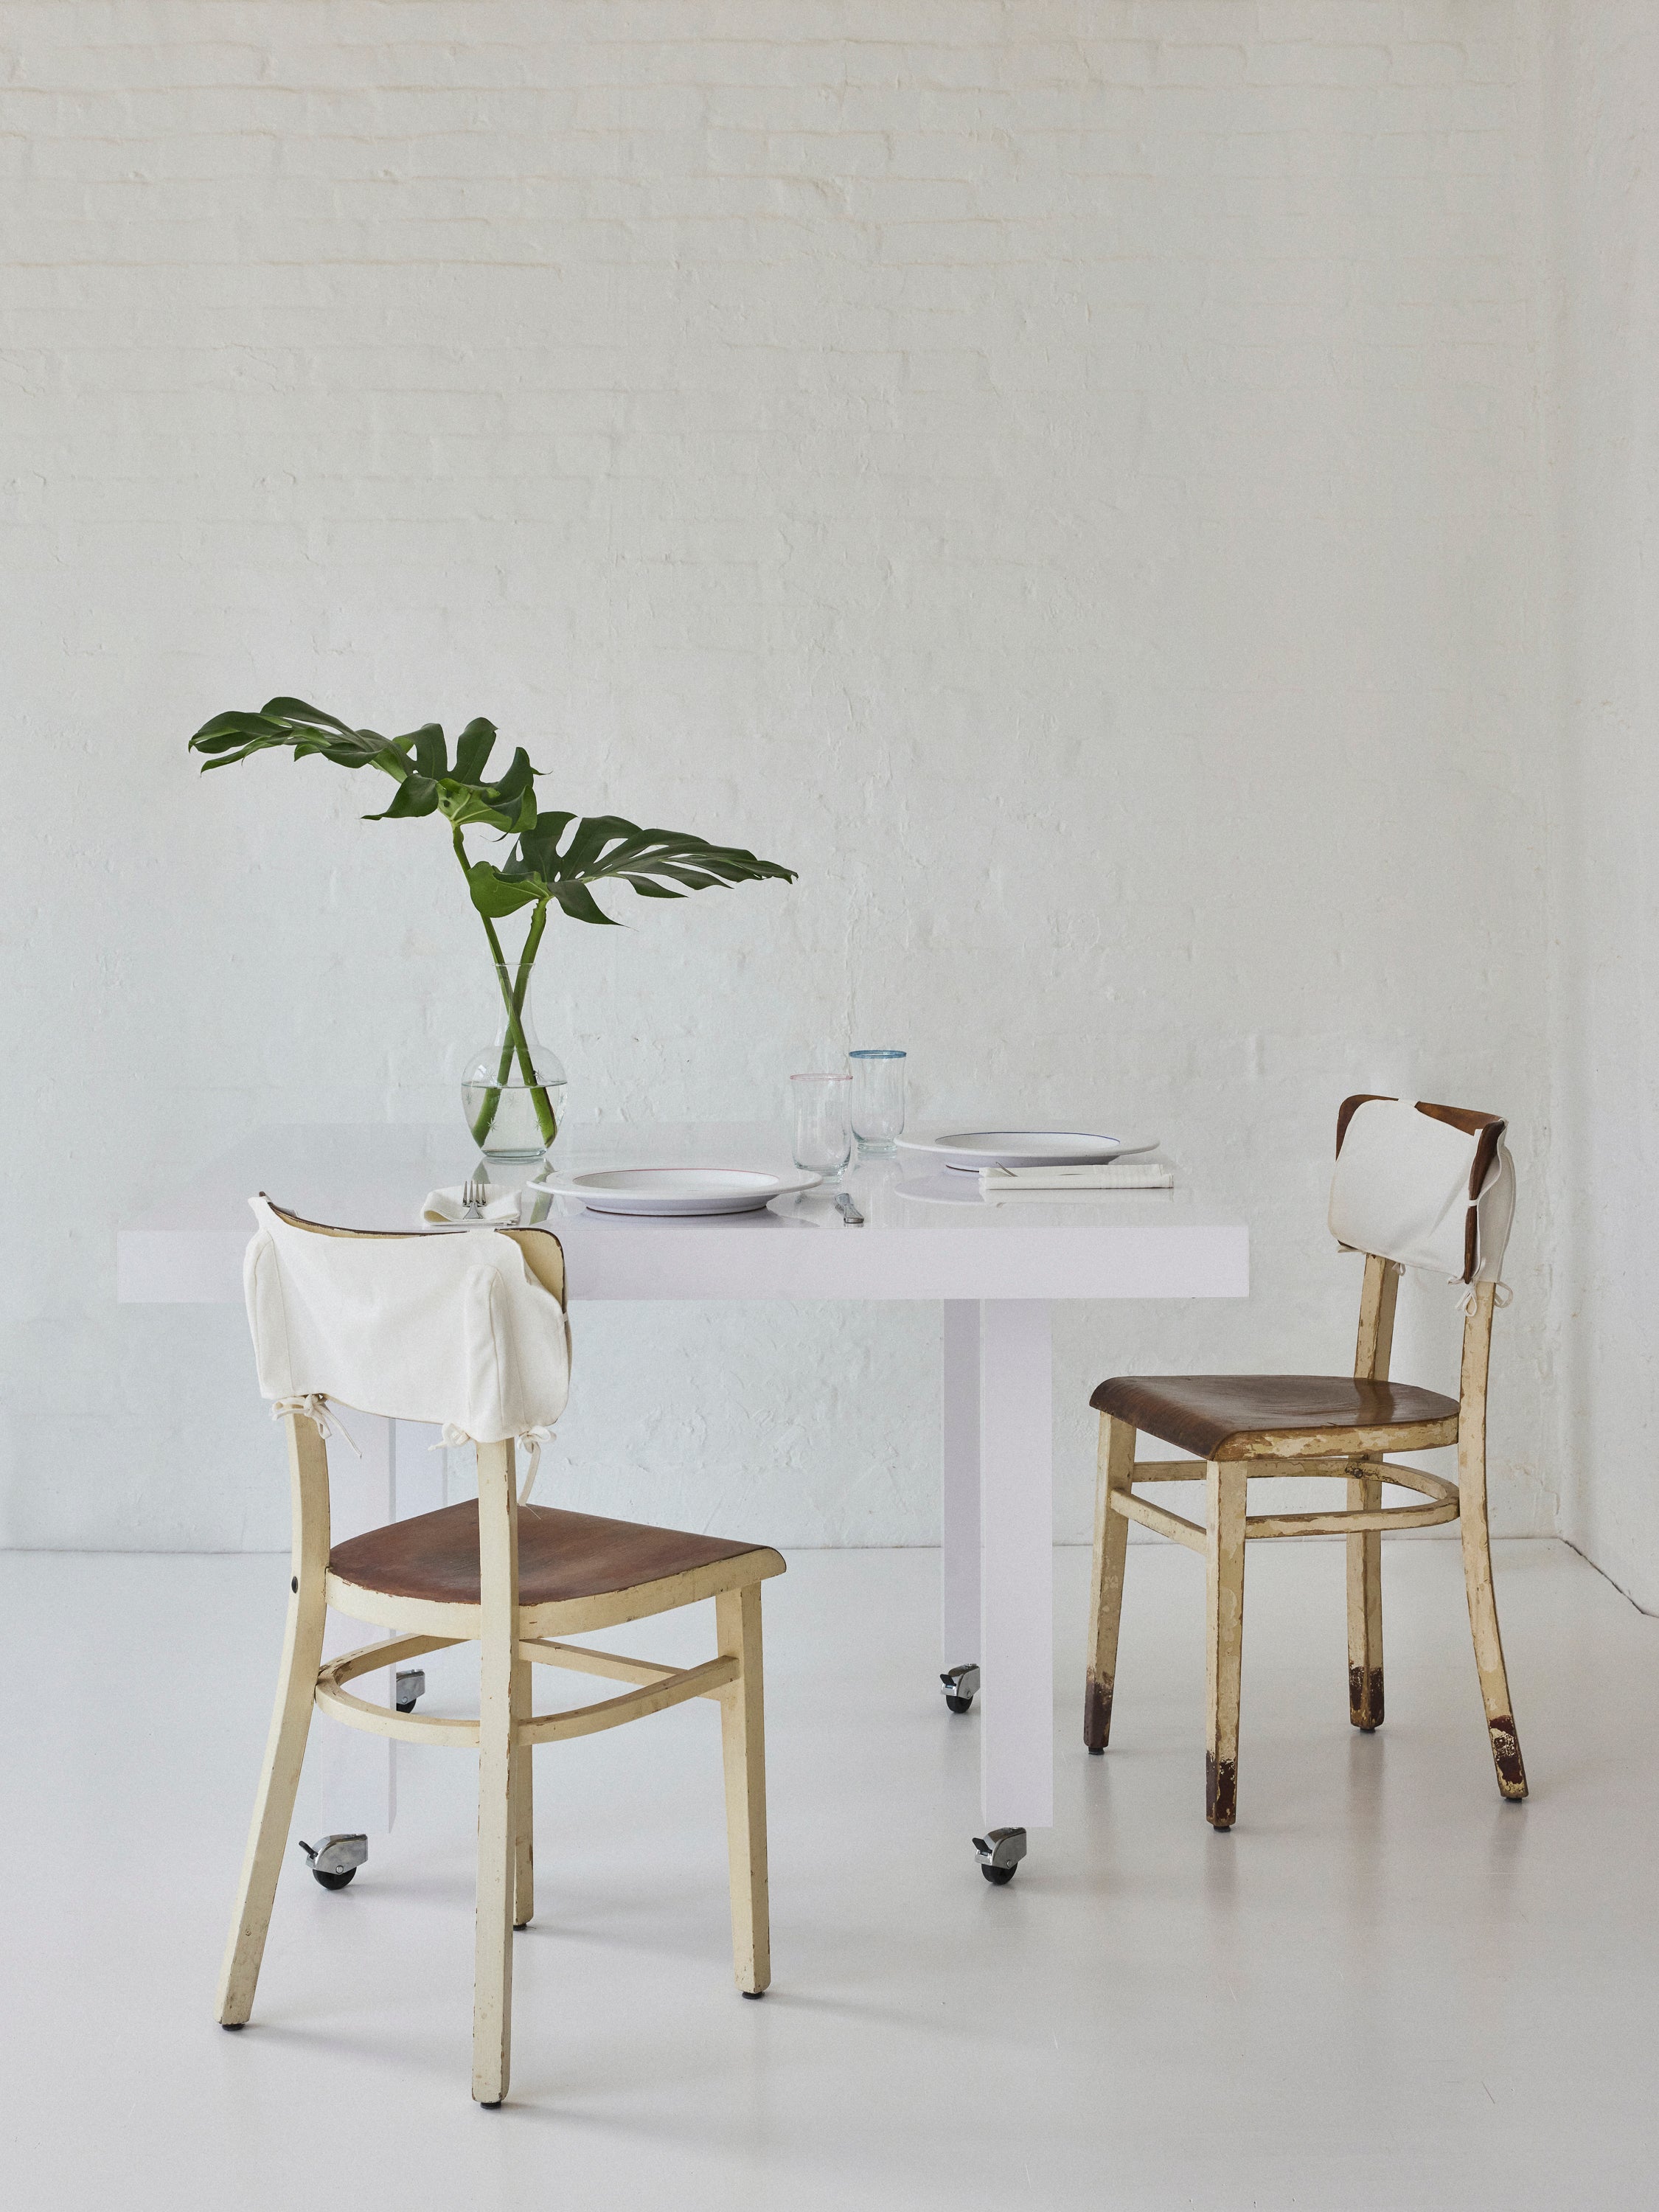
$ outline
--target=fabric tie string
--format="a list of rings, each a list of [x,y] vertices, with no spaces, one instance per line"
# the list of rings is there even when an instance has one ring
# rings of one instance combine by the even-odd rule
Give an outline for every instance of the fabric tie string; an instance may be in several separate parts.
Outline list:
[[[528,1503],[538,1477],[543,1444],[550,1439],[552,1432],[550,1426],[538,1426],[523,1431],[514,1441],[527,1452],[527,1468],[520,1489],[519,1501],[521,1505]]]
[[[325,1443],[338,1436],[360,1460],[362,1453],[345,1427],[329,1413],[326,1396],[319,1392],[276,1399],[271,1405],[272,1419],[279,1419],[289,1414],[301,1415],[312,1420]]]
[[[542,1445],[551,1438],[552,1430],[550,1425],[529,1427],[518,1433],[512,1441],[527,1454],[528,1466],[519,1489],[518,1503],[522,1505],[529,1502],[538,1474]],[[440,1440],[428,1449],[434,1450],[446,1448],[454,1449],[477,1443],[469,1432],[453,1424],[443,1425]]]
[[[1494,1285],[1493,1305],[1499,1310],[1506,1308],[1512,1304],[1514,1293],[1510,1286],[1501,1281]],[[1458,1302],[1458,1310],[1466,1319],[1475,1312],[1477,1285],[1470,1285]]]

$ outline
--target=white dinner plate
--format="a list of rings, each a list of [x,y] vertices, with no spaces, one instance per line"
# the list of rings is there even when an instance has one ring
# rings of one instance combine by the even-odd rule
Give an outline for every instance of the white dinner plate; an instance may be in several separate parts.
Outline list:
[[[1114,1136],[1075,1131],[1006,1130],[956,1132],[928,1138],[899,1139],[902,1148],[930,1156],[936,1162],[958,1170],[976,1172],[993,1164],[1010,1168],[1106,1164],[1124,1154],[1153,1150],[1157,1141],[1128,1145]]]
[[[540,1180],[538,1187],[582,1201],[589,1210],[609,1213],[663,1218],[720,1215],[762,1210],[775,1199],[812,1188],[822,1179],[804,1171],[789,1176],[751,1170],[696,1167],[610,1169],[576,1175],[553,1174]]]

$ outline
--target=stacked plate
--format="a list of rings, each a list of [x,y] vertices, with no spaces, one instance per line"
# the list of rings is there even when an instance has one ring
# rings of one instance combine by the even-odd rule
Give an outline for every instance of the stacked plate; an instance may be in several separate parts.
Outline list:
[[[1077,1131],[1001,1130],[956,1132],[931,1137],[897,1139],[901,1149],[923,1157],[935,1166],[975,1175],[991,1165],[1014,1168],[1103,1164],[1125,1155],[1152,1151],[1157,1141],[1131,1144],[1113,1136]]]
[[[821,1178],[805,1171],[784,1176],[753,1170],[697,1167],[616,1168],[579,1174],[553,1174],[539,1180],[536,1187],[581,1201],[591,1212],[653,1218],[705,1217],[760,1211],[775,1199],[815,1188]]]

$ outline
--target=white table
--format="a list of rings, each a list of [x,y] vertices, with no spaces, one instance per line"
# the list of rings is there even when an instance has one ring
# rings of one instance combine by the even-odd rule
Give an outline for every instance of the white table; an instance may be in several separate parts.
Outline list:
[[[971,1178],[927,1177],[938,1203],[902,1194],[927,1172],[904,1153],[851,1170],[844,1182],[867,1218],[853,1229],[819,1195],[757,1214],[687,1221],[645,1221],[597,1215],[560,1200],[543,1216],[564,1243],[571,1302],[691,1299],[937,1301],[943,1306],[943,1656],[945,1668],[975,1662],[982,1668],[981,1801],[987,1828],[1053,1825],[1052,1488],[1050,1303],[1060,1299],[1242,1297],[1249,1291],[1248,1231],[1198,1188],[1106,1194],[1096,1200],[985,1206]],[[118,1233],[118,1297],[132,1303],[240,1303],[241,1257],[252,1228],[246,1199],[258,1189],[308,1218],[363,1228],[410,1229],[427,1189],[462,1181],[476,1159],[457,1125],[289,1126],[262,1128],[212,1163],[195,1182]],[[442,1504],[440,1462],[400,1424],[352,1420],[363,1463],[333,1454],[337,1538]],[[562,1132],[556,1158],[572,1170],[616,1164],[787,1167],[786,1141],[774,1130],[713,1124],[683,1129],[613,1126]],[[395,1747],[388,1741],[332,1729],[324,1786],[327,1826],[374,1831],[388,1824],[395,1807]]]

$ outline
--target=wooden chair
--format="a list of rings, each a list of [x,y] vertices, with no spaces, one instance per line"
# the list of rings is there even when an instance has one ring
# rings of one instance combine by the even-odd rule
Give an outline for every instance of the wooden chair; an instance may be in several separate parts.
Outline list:
[[[513,1440],[478,1443],[479,1498],[387,1526],[331,1548],[325,1404],[284,1411],[292,1489],[293,1571],[279,1686],[218,1996],[218,2020],[231,2029],[249,2020],[313,1705],[348,1725],[408,1742],[477,1749],[479,1778],[472,2096],[492,2107],[506,2095],[510,2071],[512,1935],[533,1916],[532,1748],[617,1726],[698,1697],[719,1701],[724,1753],[735,1973],[742,1994],[758,1998],[770,1981],[766,1845],[760,1583],[785,1571],[785,1561],[769,1548],[520,1504]],[[356,1678],[467,1640],[480,1646],[479,1719],[424,1717],[367,1703],[346,1686]],[[718,1656],[689,1670],[586,1649],[561,1639],[714,1599]],[[533,1667],[570,1668],[636,1686],[580,1710],[538,1716],[531,1709]],[[564,1307],[562,1249],[549,1231],[500,1230],[519,1247],[534,1282]],[[323,1663],[325,1615],[329,1606],[392,1632],[391,1638]],[[276,1212],[287,1227],[337,1237],[354,1235]],[[389,1251],[428,1238],[379,1238]]]
[[[1346,1249],[1362,1249],[1365,1259],[1353,1376],[1120,1377],[1103,1382],[1091,1397],[1101,1422],[1084,1736],[1090,1753],[1103,1753],[1109,1736],[1128,1523],[1133,1520],[1204,1555],[1206,1567],[1207,1666],[1206,1817],[1216,1829],[1231,1829],[1236,1816],[1245,1553],[1248,1540],[1334,1534],[1346,1536],[1350,1722],[1373,1731],[1384,1718],[1380,1544],[1382,1534],[1460,1519],[1468,1610],[1498,1790],[1506,1800],[1525,1798],[1527,1783],[1510,1703],[1492,1577],[1486,1477],[1486,1395],[1493,1309],[1513,1199],[1513,1176],[1498,1116],[1438,1106],[1355,1097],[1340,1108],[1331,1224]],[[1399,1273],[1405,1264],[1431,1266],[1453,1248],[1467,1290],[1458,1398],[1389,1379]],[[1249,1516],[1246,1492],[1251,1476],[1336,1476],[1346,1480],[1347,1510]],[[1136,1485],[1203,1481],[1206,1510],[1202,1525],[1136,1494]],[[1387,1462],[1382,1453],[1456,1445],[1457,1481]],[[1139,1432],[1196,1455],[1195,1461],[1136,1461]],[[1413,1490],[1426,1503],[1382,1508],[1384,1483]],[[1437,1183],[1449,1165],[1468,1178],[1445,1203]],[[1344,1162],[1351,1125],[1363,1130],[1364,1157]]]

